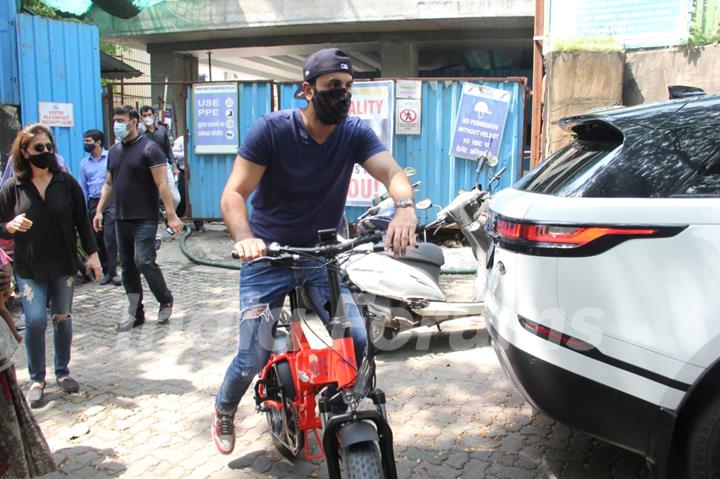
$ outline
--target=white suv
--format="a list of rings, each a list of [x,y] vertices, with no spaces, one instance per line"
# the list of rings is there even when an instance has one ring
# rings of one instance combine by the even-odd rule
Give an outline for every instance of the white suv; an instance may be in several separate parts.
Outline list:
[[[512,187],[493,196],[487,228],[494,241],[487,260],[486,322],[504,369],[531,404],[562,422],[645,456],[658,477],[710,478],[720,475],[720,96],[678,100],[565,118],[560,123],[576,136],[572,144],[556,152]]]

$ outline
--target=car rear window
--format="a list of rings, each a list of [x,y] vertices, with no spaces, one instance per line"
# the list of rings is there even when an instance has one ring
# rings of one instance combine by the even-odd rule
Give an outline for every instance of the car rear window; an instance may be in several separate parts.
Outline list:
[[[576,130],[577,139],[570,145],[559,150],[515,185],[517,189],[533,192],[561,196],[602,197],[665,197],[681,195],[714,195],[720,193],[720,133],[717,127],[712,125],[689,125],[684,127],[649,129],[647,133],[629,145],[610,125],[597,122],[594,129],[592,123],[584,126],[585,130]],[[594,135],[587,135],[587,129],[594,131]]]

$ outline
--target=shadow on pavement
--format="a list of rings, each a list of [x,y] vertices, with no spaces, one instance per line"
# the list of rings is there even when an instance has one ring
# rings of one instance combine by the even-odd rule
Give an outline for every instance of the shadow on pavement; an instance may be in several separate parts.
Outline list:
[[[430,354],[439,354],[488,347],[489,334],[484,327],[461,330],[441,331],[424,329],[421,331],[415,330],[401,333],[393,339],[379,344],[382,349],[377,359],[387,362],[403,361],[411,357],[419,357]]]
[[[53,453],[54,457],[60,473],[66,474],[70,477],[91,477],[95,478],[106,477],[119,477],[128,469],[125,465],[117,461],[115,450],[111,448],[100,449],[87,446],[76,446],[59,449]]]

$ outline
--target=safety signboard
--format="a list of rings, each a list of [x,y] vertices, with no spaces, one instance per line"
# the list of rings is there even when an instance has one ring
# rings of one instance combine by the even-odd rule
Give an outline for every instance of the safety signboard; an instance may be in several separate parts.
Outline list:
[[[39,112],[39,119],[41,124],[50,127],[74,127],[73,103],[38,102]]]
[[[238,89],[237,84],[232,83],[228,84],[193,84],[193,116],[195,153],[202,154],[236,153],[238,146],[238,130],[237,123],[238,101]]]
[[[475,160],[484,157],[489,160],[493,158],[497,158],[506,121],[511,96],[511,92],[466,82],[463,86],[456,124],[450,150],[450,155],[462,158]]]
[[[417,99],[396,99],[396,135],[420,135],[421,133],[420,123],[421,111],[421,100]]]

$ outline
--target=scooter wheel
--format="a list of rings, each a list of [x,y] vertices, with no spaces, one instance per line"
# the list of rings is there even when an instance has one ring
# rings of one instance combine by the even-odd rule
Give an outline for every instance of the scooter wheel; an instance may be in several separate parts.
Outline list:
[[[389,342],[393,340],[397,335],[398,331],[392,328],[386,327],[384,321],[375,319],[376,320],[370,320],[367,328],[369,341],[375,350],[376,354],[384,351],[388,349]]]

